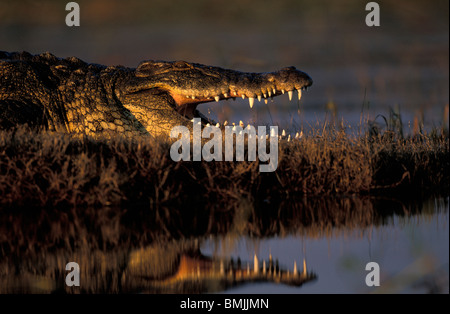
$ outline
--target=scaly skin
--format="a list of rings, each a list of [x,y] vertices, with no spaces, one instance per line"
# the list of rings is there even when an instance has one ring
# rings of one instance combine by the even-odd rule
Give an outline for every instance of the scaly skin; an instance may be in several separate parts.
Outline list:
[[[197,104],[239,97],[248,98],[251,108],[255,99],[273,97],[287,92],[292,99],[292,91],[297,90],[300,99],[302,90],[312,85],[312,80],[307,74],[292,67],[284,68],[276,72],[264,73],[247,73],[180,61],[171,62],[155,61],[144,61],[136,69],[119,66],[108,67],[96,64],[88,64],[74,57],[60,59],[48,53],[33,55],[26,52],[18,53],[0,52],[0,128],[11,128],[21,124],[52,131],[86,134],[96,137],[121,134],[127,136],[137,135],[168,136],[173,126],[182,125],[192,129],[192,118],[200,117],[204,123],[215,123],[196,110]]]

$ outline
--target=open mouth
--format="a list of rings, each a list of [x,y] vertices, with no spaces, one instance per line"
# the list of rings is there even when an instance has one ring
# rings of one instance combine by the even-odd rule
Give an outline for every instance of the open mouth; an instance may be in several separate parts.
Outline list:
[[[205,117],[200,115],[200,112],[196,109],[199,104],[210,102],[218,102],[222,100],[236,99],[237,98],[248,99],[250,108],[253,109],[256,99],[259,103],[263,100],[267,104],[269,99],[285,94],[287,94],[290,101],[294,98],[294,91],[296,91],[297,99],[300,100],[302,96],[302,92],[307,90],[312,84],[311,82],[297,89],[295,88],[287,90],[284,89],[278,90],[274,87],[263,91],[257,94],[250,91],[229,88],[228,92],[220,93],[222,94],[209,95],[208,92],[203,93],[192,93],[190,94],[186,91],[170,91],[171,96],[175,102],[176,106],[175,110],[181,115],[190,120],[194,118],[200,118],[205,119]],[[208,119],[208,123],[214,122]]]

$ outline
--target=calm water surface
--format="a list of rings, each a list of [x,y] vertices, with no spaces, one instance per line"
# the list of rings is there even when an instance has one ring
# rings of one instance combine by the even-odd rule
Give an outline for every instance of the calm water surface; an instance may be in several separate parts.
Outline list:
[[[410,293],[449,292],[448,276],[449,272],[449,225],[448,198],[431,200],[423,204],[423,213],[411,216],[399,216],[395,214],[385,220],[386,224],[353,230],[348,228],[334,228],[317,236],[293,235],[260,239],[241,237],[233,240],[223,239],[218,243],[211,241],[204,244],[203,252],[227,251],[232,256],[239,256],[243,259],[253,260],[253,254],[266,258],[271,254],[279,259],[280,264],[292,269],[295,259],[299,264],[305,258],[308,268],[317,273],[317,279],[298,287],[272,284],[252,284],[228,290],[229,293]],[[381,273],[381,286],[376,288],[368,287],[365,283],[366,276],[369,272],[364,270],[367,262],[378,262]]]
[[[421,201],[363,198],[349,198],[309,200],[305,199],[281,204],[277,209],[269,206],[258,208],[245,204],[225,212],[209,209],[195,213],[186,208],[178,210],[105,210],[57,213],[45,212],[32,217],[19,215],[3,216],[0,226],[2,237],[0,242],[3,254],[0,260],[0,293],[49,293],[53,292],[84,293],[297,293],[448,293],[449,253],[449,198],[445,197]],[[65,287],[65,264],[71,261],[79,263],[81,270],[81,284],[79,288]],[[368,262],[377,262],[380,267],[381,286],[374,288],[365,286],[366,271],[365,267]],[[255,254],[258,265],[255,270]]]

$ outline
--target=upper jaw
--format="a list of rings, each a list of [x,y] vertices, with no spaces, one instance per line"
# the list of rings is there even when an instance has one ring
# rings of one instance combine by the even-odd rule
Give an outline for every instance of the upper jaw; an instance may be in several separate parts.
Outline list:
[[[296,89],[298,101],[301,99],[303,90],[307,90],[313,83],[312,79],[305,73],[297,70],[293,67],[288,67],[277,72],[265,73],[241,73],[233,82],[223,82],[215,86],[199,88],[200,89],[186,89],[176,86],[168,89],[169,93],[174,100],[178,112],[183,115],[189,118],[195,117],[196,106],[202,103],[239,98],[248,99],[250,108],[252,108],[256,98],[260,102],[263,98],[267,104],[267,98],[272,98],[287,93],[290,101]]]

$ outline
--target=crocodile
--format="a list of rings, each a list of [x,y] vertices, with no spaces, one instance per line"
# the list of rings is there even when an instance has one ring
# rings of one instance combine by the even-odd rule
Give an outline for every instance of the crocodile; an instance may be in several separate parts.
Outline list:
[[[293,268],[290,270],[280,265],[278,260],[274,260],[271,254],[267,260],[260,258],[255,254],[251,262],[242,262],[240,258],[235,259],[203,255],[197,244],[191,245],[188,240],[186,245],[174,244],[154,245],[140,248],[129,253],[128,265],[122,278],[122,287],[134,287],[138,292],[167,293],[213,293],[223,291],[245,284],[259,282],[275,283],[295,287],[299,287],[308,282],[316,279],[317,275],[313,272],[307,270],[305,258],[301,264],[297,266],[297,262],[293,261]]]
[[[192,130],[192,118],[200,118],[203,125],[218,124],[197,110],[198,104],[242,97],[248,100],[251,109],[256,99],[260,101],[287,93],[292,100],[294,90],[298,90],[298,99],[301,99],[302,91],[311,86],[313,82],[310,76],[292,66],[283,68],[275,72],[255,73],[243,72],[181,61],[159,61],[147,60],[140,63],[137,68],[129,68],[122,66],[107,66],[85,62],[75,57],[59,58],[48,52],[36,56],[26,52],[0,52],[0,128],[9,129],[21,125],[27,125],[34,129],[69,133],[84,134],[92,136],[135,135],[168,136],[173,127],[180,125]]]

